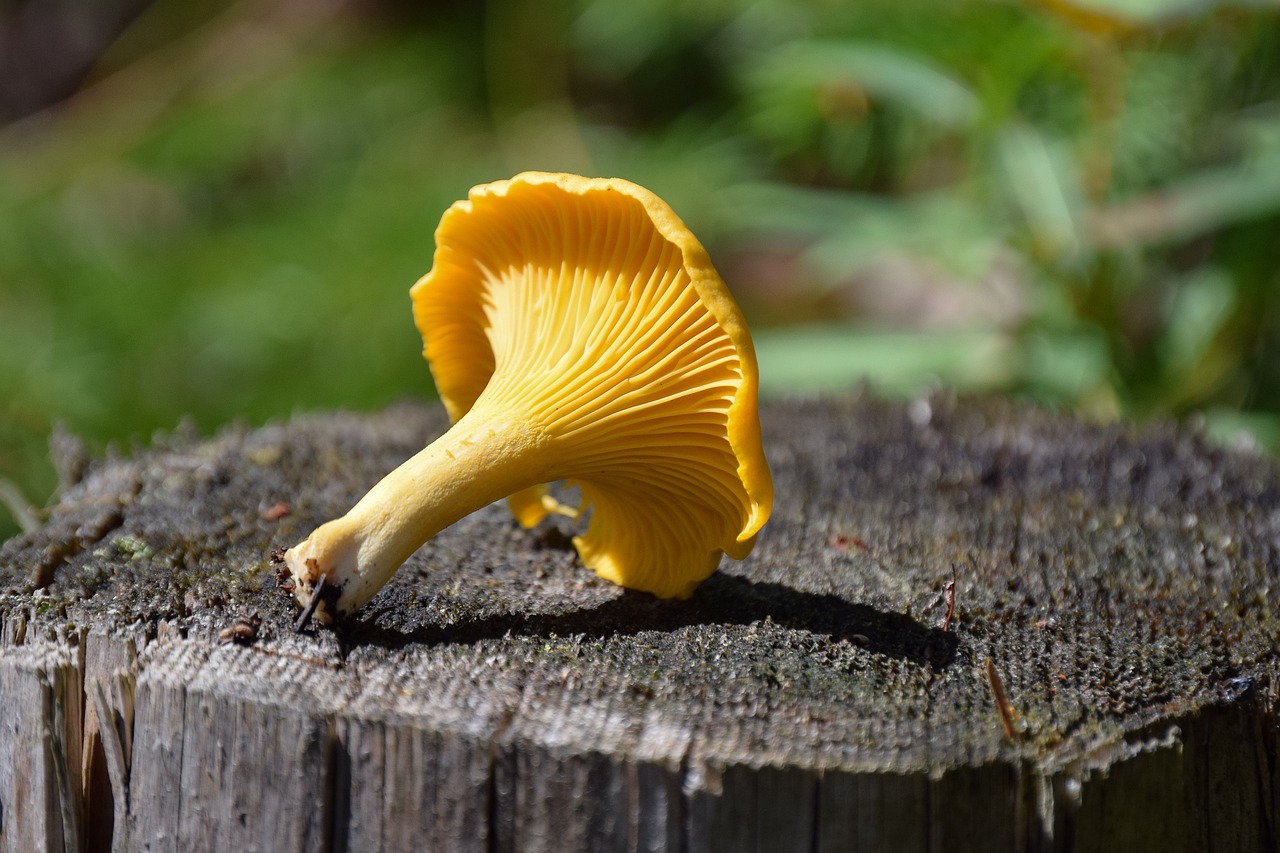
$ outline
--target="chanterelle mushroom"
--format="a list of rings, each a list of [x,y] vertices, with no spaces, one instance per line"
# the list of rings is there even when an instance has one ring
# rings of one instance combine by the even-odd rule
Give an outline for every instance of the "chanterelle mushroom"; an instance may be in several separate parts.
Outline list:
[[[700,244],[663,200],[631,182],[551,173],[526,173],[476,188],[445,213],[437,229],[433,269],[411,289],[415,319],[436,384],[454,425],[449,431],[380,481],[344,517],[326,523],[282,556],[297,598],[325,621],[349,613],[369,600],[418,547],[452,522],[504,496],[520,523],[530,527],[552,512],[579,514],[550,498],[543,484],[563,480],[578,487],[591,520],[573,541],[584,563],[606,580],[663,597],[686,597],[717,568],[722,552],[740,560],[748,554],[772,507],[772,483],[759,441],[756,356],[742,315]]]

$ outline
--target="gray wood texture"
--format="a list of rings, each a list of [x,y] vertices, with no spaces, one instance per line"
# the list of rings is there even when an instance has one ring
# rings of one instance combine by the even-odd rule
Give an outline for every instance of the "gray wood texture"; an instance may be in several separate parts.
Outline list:
[[[498,504],[459,522],[416,553],[384,591],[346,625],[292,633],[293,606],[275,584],[268,552],[297,541],[447,426],[438,407],[404,404],[373,415],[327,414],[203,439],[183,431],[130,454],[89,461],[66,435],[53,448],[66,482],[43,527],[0,546],[0,851],[806,851],[1276,850],[1280,803],[1276,716],[1280,588],[1280,464],[1253,452],[1217,449],[1191,428],[1093,424],[1005,401],[930,397],[890,403],[865,394],[845,399],[767,404],[761,414],[778,497],[773,517],[747,561],[726,563],[688,602],[661,601],[598,581],[576,561],[565,518],[524,532]],[[221,632],[253,614],[262,619],[254,640],[224,643]],[[955,615],[945,626],[948,582],[955,578]]]

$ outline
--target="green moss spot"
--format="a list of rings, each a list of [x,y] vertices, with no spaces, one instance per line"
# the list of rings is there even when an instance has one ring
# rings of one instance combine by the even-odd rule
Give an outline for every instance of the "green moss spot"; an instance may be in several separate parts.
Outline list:
[[[150,546],[139,538],[129,535],[121,535],[114,540],[114,545],[120,554],[134,560],[146,559],[153,555]]]

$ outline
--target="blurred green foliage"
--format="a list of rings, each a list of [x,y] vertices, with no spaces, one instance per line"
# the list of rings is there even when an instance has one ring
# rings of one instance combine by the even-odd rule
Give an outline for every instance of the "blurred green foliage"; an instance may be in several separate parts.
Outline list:
[[[44,442],[55,421],[94,443],[132,440],[191,415],[202,428],[323,407],[371,408],[431,389],[408,308],[407,287],[429,267],[438,215],[473,184],[533,168],[620,175],[649,186],[672,204],[708,245],[756,330],[765,393],[848,388],[865,375],[886,391],[910,393],[930,384],[1022,394],[1100,416],[1205,415],[1225,435],[1244,428],[1271,447],[1280,442],[1280,24],[1274,2],[879,0],[599,0],[379,3],[156,0],[111,46],[73,98],[0,130],[0,473],[37,502],[54,487]],[[17,528],[0,514],[0,539]]]

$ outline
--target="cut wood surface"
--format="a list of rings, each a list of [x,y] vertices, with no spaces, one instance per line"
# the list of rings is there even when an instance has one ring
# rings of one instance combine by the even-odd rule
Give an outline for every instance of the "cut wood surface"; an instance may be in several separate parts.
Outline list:
[[[66,481],[45,525],[0,549],[0,850],[279,851],[654,851],[1275,850],[1280,813],[1276,712],[1280,574],[1280,464],[1254,452],[1217,449],[1192,428],[1097,425],[1005,401],[932,396],[890,403],[866,394],[847,399],[766,404],[761,417],[776,488],[776,510],[747,561],[728,562],[687,601],[663,601],[599,581],[578,562],[564,517],[525,532],[496,504],[448,529],[414,555],[382,593],[345,625],[292,632],[293,606],[276,584],[268,556],[349,507],[374,481],[447,427],[439,407],[405,404],[374,415],[326,414],[205,439],[178,433],[132,455],[87,462],[65,436],[54,447]]]

